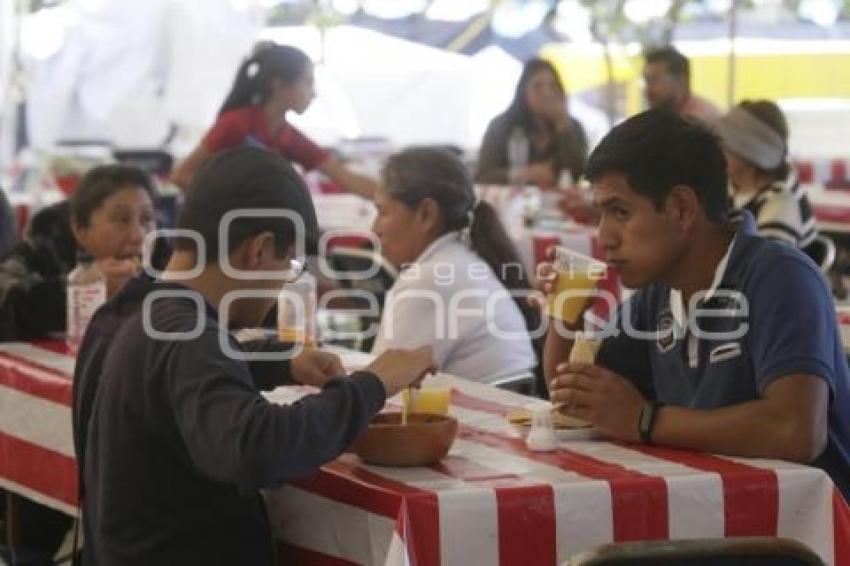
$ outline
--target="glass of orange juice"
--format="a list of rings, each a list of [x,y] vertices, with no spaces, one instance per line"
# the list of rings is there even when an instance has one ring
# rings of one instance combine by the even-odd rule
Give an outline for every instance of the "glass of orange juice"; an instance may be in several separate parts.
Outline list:
[[[443,415],[447,415],[449,410],[451,388],[448,386],[428,386],[415,390],[412,395],[413,399],[411,405],[411,389],[405,389],[402,394],[402,402],[406,405],[408,413],[425,413]]]
[[[579,321],[587,306],[594,298],[593,293],[600,281],[604,279],[607,267],[604,262],[584,255],[562,247],[557,247],[554,260],[555,276],[553,283],[553,288],[548,298],[548,308],[549,316],[563,321],[568,324],[575,324]]]

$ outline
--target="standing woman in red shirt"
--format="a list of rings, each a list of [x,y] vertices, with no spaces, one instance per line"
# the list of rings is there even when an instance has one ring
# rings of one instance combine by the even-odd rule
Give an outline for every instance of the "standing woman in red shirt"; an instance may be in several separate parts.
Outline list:
[[[176,169],[172,180],[185,191],[189,186],[197,169],[209,156],[226,149],[244,145],[264,148],[274,152],[307,170],[317,169],[352,192],[371,199],[377,185],[376,181],[351,171],[286,121],[286,112],[291,111],[301,114],[307,109],[315,95],[313,65],[308,56],[297,48],[264,42],[240,67],[233,86],[218,115],[217,119],[200,144]]]

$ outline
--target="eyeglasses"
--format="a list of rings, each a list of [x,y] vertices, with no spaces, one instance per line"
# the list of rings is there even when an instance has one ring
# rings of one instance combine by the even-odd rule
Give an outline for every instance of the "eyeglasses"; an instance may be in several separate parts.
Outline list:
[[[295,282],[308,268],[308,258],[305,256],[299,256],[291,259],[289,268],[285,271],[284,282],[289,283]]]

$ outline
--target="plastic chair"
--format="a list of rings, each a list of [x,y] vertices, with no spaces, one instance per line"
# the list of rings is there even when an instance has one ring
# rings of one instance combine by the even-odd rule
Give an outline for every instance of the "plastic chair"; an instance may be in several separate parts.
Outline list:
[[[653,566],[657,565],[698,566],[823,566],[824,562],[808,547],[796,540],[774,537],[741,537],[661,541],[645,541],[609,544],[578,554],[567,561],[564,566]]]
[[[379,253],[370,249],[337,246],[329,251],[327,257],[328,265],[334,272],[334,278],[346,289],[358,290],[373,293],[379,298],[379,303],[383,305],[383,298],[388,290],[392,287],[399,274],[398,270]],[[372,271],[376,272],[365,277],[361,275]]]
[[[803,250],[821,269],[823,273],[828,273],[832,268],[836,259],[836,247],[832,239],[823,235],[819,235],[808,247]]]
[[[329,302],[326,306],[329,311],[345,311],[357,313],[360,319],[360,328],[365,333],[372,326],[379,323],[387,292],[393,285],[398,276],[398,270],[379,253],[371,249],[367,249],[338,246],[330,250],[327,255],[328,266],[333,270],[333,279],[343,290],[352,291],[350,295]],[[365,335],[358,343],[362,351],[370,351],[374,337]],[[366,297],[373,297],[378,306],[377,316],[367,316],[360,313],[372,307],[374,303]],[[362,276],[368,272],[369,276]]]

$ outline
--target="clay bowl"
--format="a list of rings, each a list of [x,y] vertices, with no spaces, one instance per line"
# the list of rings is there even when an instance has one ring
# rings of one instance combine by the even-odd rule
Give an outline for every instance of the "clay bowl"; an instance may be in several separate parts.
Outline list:
[[[401,413],[383,413],[377,415],[366,430],[353,444],[352,449],[365,463],[383,466],[402,467],[424,466],[436,463],[446,456],[455,438],[457,430],[457,421],[453,417],[426,413],[409,413],[406,426],[401,424]]]

